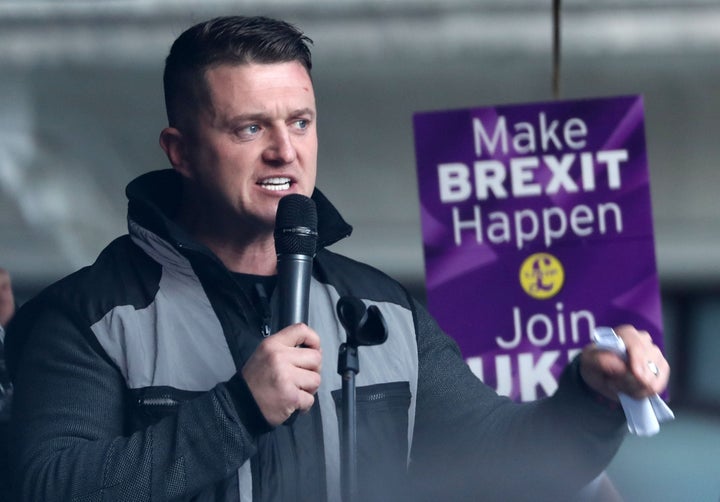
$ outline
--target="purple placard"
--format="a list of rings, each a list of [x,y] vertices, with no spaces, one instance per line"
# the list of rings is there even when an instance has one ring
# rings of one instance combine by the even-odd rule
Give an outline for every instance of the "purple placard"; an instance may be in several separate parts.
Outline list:
[[[414,123],[428,306],[442,328],[456,340],[474,373],[500,393],[519,401],[529,401],[554,392],[561,369],[589,342],[593,326],[630,324],[650,332],[656,344],[662,347],[661,306],[655,256],[642,98],[638,96],[617,97],[416,113]]]

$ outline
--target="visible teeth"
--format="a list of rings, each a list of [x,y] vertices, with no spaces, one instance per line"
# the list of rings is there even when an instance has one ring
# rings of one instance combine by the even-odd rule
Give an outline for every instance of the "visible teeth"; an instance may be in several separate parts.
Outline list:
[[[269,190],[278,191],[282,190],[286,190],[290,188],[291,179],[284,177],[275,177],[273,178],[269,178],[261,181],[260,185]]]

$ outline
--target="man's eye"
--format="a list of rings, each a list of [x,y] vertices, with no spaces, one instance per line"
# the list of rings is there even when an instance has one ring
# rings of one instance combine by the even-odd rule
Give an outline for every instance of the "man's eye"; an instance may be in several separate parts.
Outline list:
[[[246,126],[236,129],[236,134],[240,136],[249,136],[254,135],[260,132],[260,127],[256,124]]]
[[[305,119],[300,119],[295,122],[297,128],[302,129],[306,129],[309,125],[309,121]]]

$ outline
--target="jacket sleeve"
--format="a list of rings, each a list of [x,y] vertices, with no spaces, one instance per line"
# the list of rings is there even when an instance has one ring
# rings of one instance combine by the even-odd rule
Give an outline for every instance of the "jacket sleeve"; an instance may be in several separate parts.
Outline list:
[[[192,495],[211,484],[232,476],[242,463],[254,453],[256,435],[262,431],[254,419],[259,410],[238,374],[230,380],[179,405],[175,413],[142,430],[131,431],[128,427],[128,410],[132,405],[121,373],[104,353],[92,334],[66,313],[53,309],[43,309],[21,328],[16,327],[13,336],[22,338],[22,349],[16,351],[14,365],[15,400],[13,404],[12,419],[16,492],[19,500],[67,501],[132,500],[165,500]],[[241,416],[237,409],[251,409]]]
[[[602,471],[613,457],[624,437],[624,416],[621,410],[609,408],[595,401],[580,378],[577,361],[568,366],[562,375],[558,390],[552,397],[529,403],[519,404],[497,394],[475,377],[465,363],[455,342],[445,335],[423,307],[416,303],[418,337],[419,373],[416,420],[411,458],[411,471],[418,489],[415,497],[421,500],[447,499],[460,500],[553,500],[567,500]]]

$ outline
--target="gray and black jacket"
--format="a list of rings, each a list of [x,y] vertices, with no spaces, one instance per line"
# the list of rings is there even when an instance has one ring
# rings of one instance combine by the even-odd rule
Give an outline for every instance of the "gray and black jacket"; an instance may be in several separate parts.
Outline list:
[[[339,418],[341,381],[336,365],[338,348],[346,336],[334,312],[338,298],[349,294],[379,307],[388,325],[389,337],[384,345],[360,348],[360,372],[357,376],[358,458],[361,500],[520,500],[561,500],[589,481],[607,465],[623,437],[623,413],[600,406],[583,386],[575,364],[568,367],[553,398],[521,406],[497,395],[470,373],[453,341],[443,334],[429,314],[398,283],[377,270],[327,250],[327,246],[350,234],[351,228],[320,192],[313,194],[318,208],[320,248],[314,263],[308,324],[320,335],[323,353],[322,382],[313,409],[288,425],[272,428],[264,419],[239,371],[261,340],[275,302],[232,273],[207,248],[194,241],[172,221],[180,181],[171,169],[144,174],[127,186],[129,233],[111,242],[94,263],[51,286],[19,311],[8,332],[9,363],[16,389],[13,416],[16,490],[24,500],[61,501],[178,500],[340,500]]]

